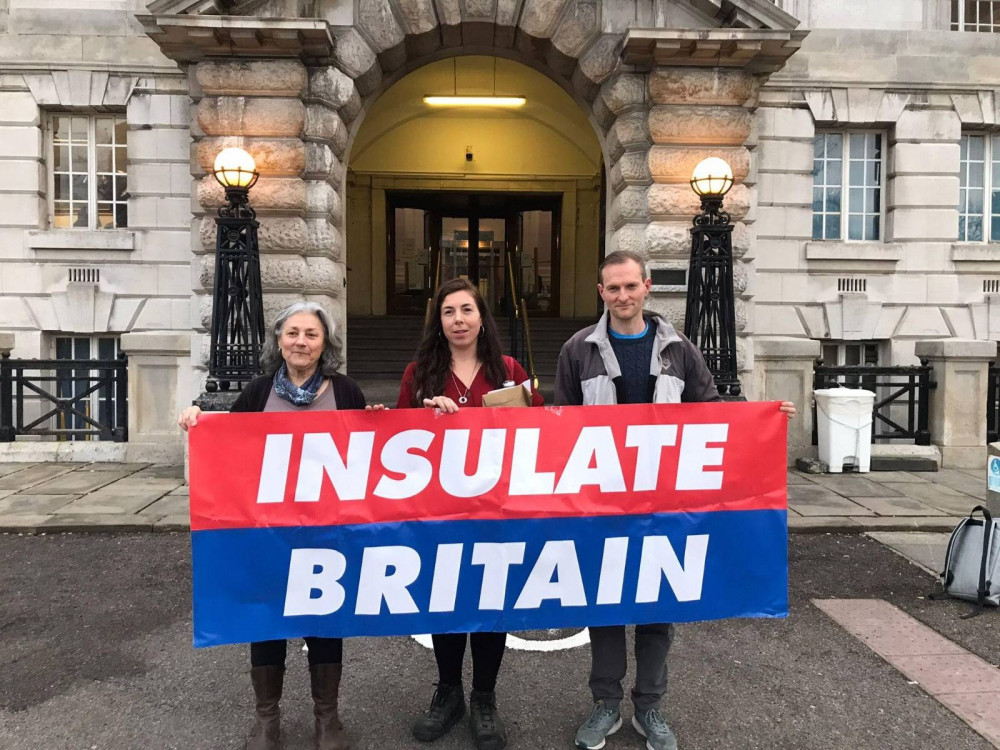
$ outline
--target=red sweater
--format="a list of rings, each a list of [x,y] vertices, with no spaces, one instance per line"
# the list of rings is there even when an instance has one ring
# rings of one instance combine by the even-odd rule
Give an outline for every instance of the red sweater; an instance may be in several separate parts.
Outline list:
[[[467,404],[459,404],[460,408],[482,406],[483,396],[490,391],[502,387],[502,384],[492,384],[487,381],[483,369],[480,367],[471,385]],[[411,408],[413,403],[413,386],[415,367],[415,363],[411,362],[407,366],[403,375],[397,404],[397,408]],[[504,355],[503,359],[510,379],[519,384],[528,380],[528,376],[518,362],[511,357]],[[460,383],[461,391],[456,383],[456,378],[450,376],[446,379],[443,393],[434,395],[442,395],[452,399],[458,404],[460,396],[465,395],[466,385]],[[544,398],[533,389],[532,394],[532,406],[542,406]]]

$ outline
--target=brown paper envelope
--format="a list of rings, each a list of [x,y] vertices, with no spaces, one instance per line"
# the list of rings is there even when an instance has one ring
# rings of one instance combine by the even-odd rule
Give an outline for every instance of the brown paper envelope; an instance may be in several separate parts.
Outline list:
[[[483,396],[483,406],[494,407],[527,407],[531,405],[530,397],[523,386],[519,385],[511,387],[498,389],[489,392]]]

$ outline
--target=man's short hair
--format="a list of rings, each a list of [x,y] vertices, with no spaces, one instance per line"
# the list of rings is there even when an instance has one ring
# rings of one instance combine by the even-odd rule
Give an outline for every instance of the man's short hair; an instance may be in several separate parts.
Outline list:
[[[603,271],[605,267],[613,265],[620,265],[632,261],[638,264],[640,268],[642,281],[646,281],[647,273],[645,261],[643,257],[636,253],[628,250],[617,250],[606,256],[599,267],[599,282],[603,285]]]

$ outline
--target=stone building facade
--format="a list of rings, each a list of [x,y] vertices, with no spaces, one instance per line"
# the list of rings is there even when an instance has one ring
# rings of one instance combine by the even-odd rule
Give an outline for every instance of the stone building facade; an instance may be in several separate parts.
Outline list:
[[[16,357],[51,356],[55,338],[117,336],[131,363],[130,457],[176,457],[181,445],[172,417],[204,384],[213,269],[214,213],[222,194],[209,172],[216,153],[227,145],[242,145],[254,156],[262,176],[251,197],[258,211],[266,317],[296,298],[320,300],[346,324],[347,190],[352,146],[368,110],[391,85],[428,63],[460,55],[496,56],[525,64],[556,82],[580,106],[600,144],[606,177],[604,249],[635,249],[656,269],[685,269],[697,200],[687,183],[694,165],[707,155],[723,156],[733,167],[737,183],[725,201],[734,222],[740,363],[750,397],[808,399],[808,375],[815,355],[849,357],[876,348],[881,362],[910,363],[917,339],[996,339],[999,286],[990,286],[997,246],[988,240],[959,242],[960,172],[970,134],[990,143],[998,122],[999,52],[993,34],[951,29],[950,3],[928,0],[836,4],[807,0],[125,0],[0,1],[0,154],[7,177],[0,200],[0,326]],[[814,206],[817,135],[833,143],[819,161],[832,163],[837,140],[874,176],[854,187],[846,157],[844,190],[862,190],[853,212],[822,183],[819,211]],[[683,286],[656,286],[651,304],[680,326],[684,310]],[[813,221],[840,212],[844,231],[814,238]],[[126,141],[127,167],[102,168],[100,155],[119,148],[118,133]],[[808,418],[793,436],[793,450],[807,451]],[[90,178],[72,165],[78,151]],[[850,235],[860,216],[860,239]],[[71,167],[56,167],[67,152]]]

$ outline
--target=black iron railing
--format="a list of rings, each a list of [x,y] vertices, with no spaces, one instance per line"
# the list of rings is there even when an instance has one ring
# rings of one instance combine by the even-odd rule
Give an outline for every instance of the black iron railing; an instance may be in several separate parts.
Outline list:
[[[922,358],[920,365],[899,367],[866,365],[854,366],[826,366],[818,359],[814,372],[814,390],[836,387],[843,387],[870,390],[876,394],[873,409],[872,442],[911,440],[917,445],[930,445],[929,418],[929,405],[930,389],[937,387],[932,378],[932,367]],[[813,409],[813,445],[819,443],[815,403]]]
[[[1000,368],[994,363],[990,363],[988,371],[987,405],[987,442],[995,442],[1000,439]]]
[[[20,435],[51,436],[66,440],[91,439],[120,442],[127,441],[128,386],[127,361],[124,353],[114,360],[69,360],[11,359],[8,354],[0,358],[0,442],[12,442]]]

